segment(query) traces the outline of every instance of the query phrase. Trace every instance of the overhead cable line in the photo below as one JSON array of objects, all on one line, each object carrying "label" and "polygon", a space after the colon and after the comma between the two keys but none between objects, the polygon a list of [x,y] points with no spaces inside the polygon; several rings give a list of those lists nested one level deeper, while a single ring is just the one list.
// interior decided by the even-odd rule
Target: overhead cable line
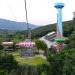
[{"label": "overhead cable line", "polygon": [[9,10],[12,15],[16,20],[17,22],[17,19],[13,11],[11,6],[8,1],[9,0],[5,0],[6,3]]}]

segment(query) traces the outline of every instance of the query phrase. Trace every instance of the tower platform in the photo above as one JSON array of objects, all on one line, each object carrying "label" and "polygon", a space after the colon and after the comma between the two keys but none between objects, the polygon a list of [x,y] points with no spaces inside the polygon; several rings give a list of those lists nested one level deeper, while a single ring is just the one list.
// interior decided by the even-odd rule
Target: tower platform
[{"label": "tower platform", "polygon": [[64,7],[64,3],[55,3],[54,7],[58,9],[58,8],[62,9]]}]

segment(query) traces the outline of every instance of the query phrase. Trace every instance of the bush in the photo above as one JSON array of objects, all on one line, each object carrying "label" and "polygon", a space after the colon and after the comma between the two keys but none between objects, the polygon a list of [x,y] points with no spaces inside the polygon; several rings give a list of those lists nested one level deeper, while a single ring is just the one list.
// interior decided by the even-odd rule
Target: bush
[{"label": "bush", "polygon": [[4,48],[2,44],[0,44],[0,50],[2,50]]},{"label": "bush", "polygon": [[65,50],[59,53],[54,54],[50,54],[47,58],[47,59],[50,63],[51,69],[51,75],[75,75],[75,50],[69,49],[71,50]]},{"label": "bush", "polygon": [[[3,70],[4,73],[10,73],[12,70],[17,68],[18,64],[14,59],[12,55],[8,55],[4,56],[1,56],[0,59],[0,71]],[[0,73],[1,73],[2,72],[0,72]]]}]

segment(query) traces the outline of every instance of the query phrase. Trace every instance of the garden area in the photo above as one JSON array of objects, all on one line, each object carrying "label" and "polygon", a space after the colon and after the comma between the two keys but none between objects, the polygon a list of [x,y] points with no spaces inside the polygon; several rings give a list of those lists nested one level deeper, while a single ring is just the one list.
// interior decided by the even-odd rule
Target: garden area
[{"label": "garden area", "polygon": [[15,59],[18,63],[23,65],[24,64],[33,65],[34,66],[44,64],[48,64],[47,60],[45,59],[46,57],[42,55],[36,55],[32,57],[21,57],[19,53],[20,52],[12,52],[11,54],[13,55]]}]

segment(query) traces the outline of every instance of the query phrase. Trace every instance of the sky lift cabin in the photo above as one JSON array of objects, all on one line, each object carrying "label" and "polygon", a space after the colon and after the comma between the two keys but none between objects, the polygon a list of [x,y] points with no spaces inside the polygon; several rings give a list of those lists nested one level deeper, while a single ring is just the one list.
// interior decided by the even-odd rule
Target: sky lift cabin
[{"label": "sky lift cabin", "polygon": [[14,51],[13,44],[15,43],[11,42],[3,42],[2,44],[4,47],[4,51]]}]

